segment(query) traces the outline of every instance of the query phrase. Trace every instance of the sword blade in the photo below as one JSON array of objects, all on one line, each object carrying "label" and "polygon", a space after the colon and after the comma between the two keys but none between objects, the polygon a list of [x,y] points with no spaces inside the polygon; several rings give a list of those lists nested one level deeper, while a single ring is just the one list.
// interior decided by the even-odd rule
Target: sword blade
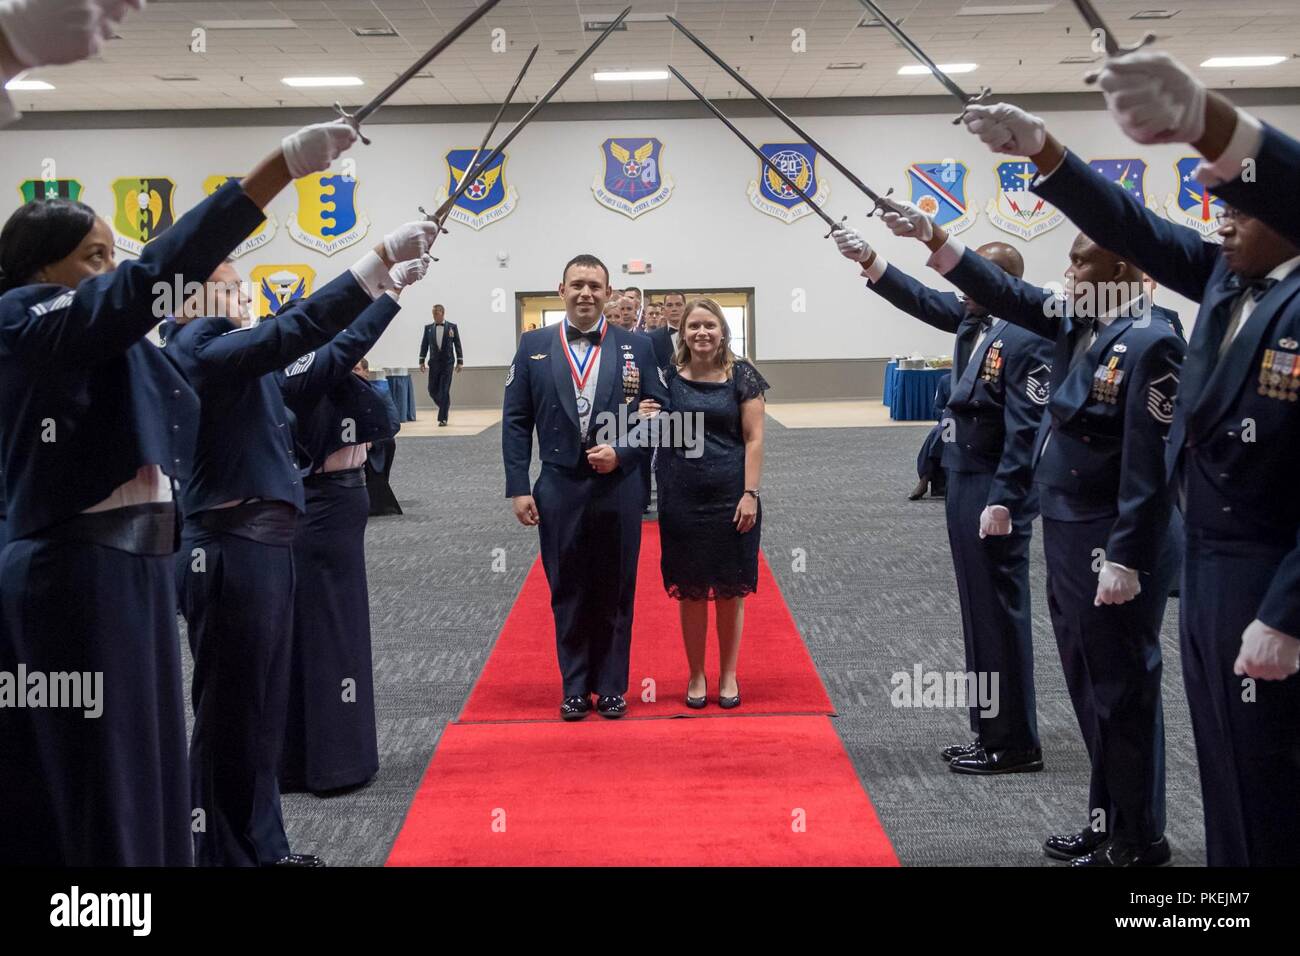
[{"label": "sword blade", "polygon": [[1089,0],[1074,0],[1074,5],[1089,28],[1095,34],[1100,31],[1107,56],[1111,57],[1132,53],[1153,42],[1157,38],[1151,33],[1145,33],[1139,42],[1129,47],[1121,46],[1115,35]]},{"label": "sword blade", "polygon": [[825,149],[782,110],[714,52],[699,38],[674,17],[667,14],[667,19],[672,25],[727,73],[797,135],[815,150],[856,187],[874,202],[878,203],[882,201],[881,197],[841,162]]},{"label": "sword blade", "polygon": [[840,228],[839,224],[816,203],[749,139],[710,101],[695,87],[671,64],[667,67],[679,81],[702,103],[739,139],[757,156],[765,166],[773,172],[794,192],[833,230]]},{"label": "sword blade", "polygon": [[455,27],[368,103],[351,116],[353,120],[358,125],[371,115],[413,77],[498,4],[501,0],[484,0],[484,2],[467,16]]},{"label": "sword blade", "polygon": [[937,64],[882,10],[871,0],[859,0],[862,6],[868,9],[894,37],[914,58],[927,67],[944,87],[965,105],[972,103],[973,97],[941,70]]}]

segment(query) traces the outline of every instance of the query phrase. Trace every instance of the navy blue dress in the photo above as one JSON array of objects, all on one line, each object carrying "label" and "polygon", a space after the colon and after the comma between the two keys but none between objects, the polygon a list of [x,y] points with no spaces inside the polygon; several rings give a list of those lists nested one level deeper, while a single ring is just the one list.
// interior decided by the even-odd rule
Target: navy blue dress
[{"label": "navy blue dress", "polygon": [[750,363],[738,359],[729,382],[695,382],[682,377],[672,365],[664,370],[672,412],[703,415],[703,452],[697,458],[689,448],[659,448],[657,456],[662,577],[667,594],[675,599],[739,598],[756,591],[762,515],[761,504],[754,527],[743,534],[737,531],[732,518],[745,489],[745,453],[740,404],[764,393],[770,386]]}]

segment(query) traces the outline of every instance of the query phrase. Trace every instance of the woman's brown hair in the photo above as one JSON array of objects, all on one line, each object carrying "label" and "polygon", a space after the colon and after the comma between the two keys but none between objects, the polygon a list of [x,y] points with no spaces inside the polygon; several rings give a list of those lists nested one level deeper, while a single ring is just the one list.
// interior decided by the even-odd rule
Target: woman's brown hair
[{"label": "woman's brown hair", "polygon": [[722,338],[718,352],[718,364],[723,370],[729,381],[736,358],[730,347],[731,331],[728,322],[720,306],[712,298],[700,297],[686,301],[680,324],[679,339],[673,359],[674,364],[679,370],[689,364],[691,353],[687,342],[686,325],[689,317],[696,309],[703,309],[713,315],[718,321],[722,331]]}]

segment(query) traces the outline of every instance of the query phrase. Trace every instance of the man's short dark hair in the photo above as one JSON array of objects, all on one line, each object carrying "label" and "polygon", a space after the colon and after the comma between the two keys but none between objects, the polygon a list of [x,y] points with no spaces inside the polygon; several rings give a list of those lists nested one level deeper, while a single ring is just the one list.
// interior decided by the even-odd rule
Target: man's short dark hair
[{"label": "man's short dark hair", "polygon": [[668,298],[672,296],[677,296],[681,297],[684,303],[686,298],[683,292],[672,291],[664,293],[662,301],[665,305]]},{"label": "man's short dark hair", "polygon": [[604,271],[606,278],[606,286],[609,286],[610,275],[608,267],[596,256],[589,254],[579,254],[571,259],[565,266],[562,275],[562,280],[566,279],[568,270],[575,265],[587,267],[598,267]]}]

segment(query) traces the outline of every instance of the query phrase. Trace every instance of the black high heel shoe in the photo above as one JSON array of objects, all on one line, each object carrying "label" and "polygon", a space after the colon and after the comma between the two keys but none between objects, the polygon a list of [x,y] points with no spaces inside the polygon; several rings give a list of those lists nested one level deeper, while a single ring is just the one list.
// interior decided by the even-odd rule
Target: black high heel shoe
[{"label": "black high heel shoe", "polygon": [[707,683],[706,685],[705,694],[699,697],[691,697],[688,692],[685,698],[685,703],[688,708],[695,709],[703,709],[707,704]]},{"label": "black high heel shoe", "polygon": [[739,706],[741,702],[740,688],[737,680],[737,692],[734,696],[728,697],[719,696],[718,703],[722,709],[733,709]]}]

